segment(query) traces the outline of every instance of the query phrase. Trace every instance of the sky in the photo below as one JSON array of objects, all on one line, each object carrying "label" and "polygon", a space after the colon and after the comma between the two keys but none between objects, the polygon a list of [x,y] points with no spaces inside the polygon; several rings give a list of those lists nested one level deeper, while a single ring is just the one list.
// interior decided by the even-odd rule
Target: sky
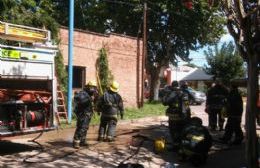
[{"label": "sky", "polygon": [[[190,62],[198,66],[202,67],[207,64],[204,53],[205,49],[206,51],[208,47],[209,46],[205,47],[197,51],[191,51],[190,54],[190,58],[194,59]],[[219,45],[223,44],[224,42],[228,42],[233,41],[233,37],[229,34],[226,34],[222,36],[220,40]],[[179,61],[179,65],[187,64],[187,62],[185,62],[181,61],[180,63]]]}]

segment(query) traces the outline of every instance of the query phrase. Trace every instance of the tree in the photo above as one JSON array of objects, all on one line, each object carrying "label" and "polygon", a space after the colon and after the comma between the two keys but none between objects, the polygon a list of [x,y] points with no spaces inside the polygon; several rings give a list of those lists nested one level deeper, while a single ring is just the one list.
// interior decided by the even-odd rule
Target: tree
[{"label": "tree", "polygon": [[207,73],[214,76],[215,78],[219,78],[220,79],[227,85],[229,85],[231,80],[236,78],[243,77],[244,73],[243,60],[240,56],[238,52],[236,51],[235,47],[232,42],[227,43],[229,44],[223,43],[220,50],[216,44],[213,52],[213,48],[209,48],[208,51],[204,51],[208,65],[204,68]]},{"label": "tree", "polygon": [[152,81],[151,92],[155,99],[157,98],[157,90],[159,86],[158,77],[161,70],[166,66],[167,67],[171,63],[177,65],[177,57],[179,57],[185,61],[189,61],[189,54],[190,50],[196,50],[201,47],[207,44],[214,44],[223,33],[223,19],[221,15],[216,12],[216,8],[209,8],[206,1],[199,1],[193,4],[191,9],[187,8],[183,5],[182,1],[153,1],[153,5],[159,6],[162,12],[155,14],[151,12],[147,15],[149,16],[148,21],[149,19],[148,27],[152,29],[148,33],[148,58],[149,63],[147,67],[151,75]]},{"label": "tree", "polygon": [[113,77],[110,70],[109,71],[109,66],[107,56],[107,52],[105,48],[101,48],[99,53],[99,57],[97,61],[97,65],[98,75],[99,78],[98,79],[100,82],[100,91],[102,95],[104,90],[105,91],[113,79]]},{"label": "tree", "polygon": [[234,39],[240,54],[247,63],[248,71],[248,78],[247,91],[248,95],[247,99],[246,118],[246,153],[247,163],[249,168],[255,168],[259,166],[257,161],[258,157],[258,153],[256,131],[256,127],[255,122],[257,108],[256,104],[258,95],[258,70],[257,68],[259,64],[260,52],[260,0],[220,0],[222,7],[227,19],[227,26],[230,33]]},{"label": "tree", "polygon": [[[75,12],[75,27],[80,29],[92,31],[102,33],[114,32],[122,34],[128,34],[126,35],[136,36],[138,31],[139,26],[142,21],[141,19],[142,15],[142,6],[138,0],[127,0],[118,2],[117,0],[87,0],[89,1],[81,0],[74,0]],[[67,0],[64,4],[64,0],[53,0],[56,12],[54,16],[60,24],[65,26],[68,25],[68,19],[69,4]]]}]

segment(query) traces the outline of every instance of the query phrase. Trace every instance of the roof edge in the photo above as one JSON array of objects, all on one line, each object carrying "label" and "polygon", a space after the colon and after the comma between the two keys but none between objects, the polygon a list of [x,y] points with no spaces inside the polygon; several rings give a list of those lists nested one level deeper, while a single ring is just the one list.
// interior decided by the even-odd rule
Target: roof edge
[{"label": "roof edge", "polygon": [[[122,34],[114,33],[112,33],[114,32],[105,34],[103,33],[99,33],[87,30],[80,29],[74,28],[74,31],[85,33],[96,35],[106,37],[110,37],[112,35],[122,37],[133,39],[135,40],[139,38],[137,37],[135,37]],[[60,26],[60,28],[68,30],[68,27],[64,26]]]}]

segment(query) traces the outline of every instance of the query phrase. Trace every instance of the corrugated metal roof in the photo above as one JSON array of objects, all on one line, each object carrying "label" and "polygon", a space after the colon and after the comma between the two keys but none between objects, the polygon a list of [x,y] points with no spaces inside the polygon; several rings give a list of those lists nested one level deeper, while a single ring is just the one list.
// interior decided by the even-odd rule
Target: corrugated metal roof
[{"label": "corrugated metal roof", "polygon": [[208,75],[204,70],[197,68],[199,69],[197,69],[193,72],[188,75],[181,80],[188,81],[202,81],[213,80],[213,75]]}]

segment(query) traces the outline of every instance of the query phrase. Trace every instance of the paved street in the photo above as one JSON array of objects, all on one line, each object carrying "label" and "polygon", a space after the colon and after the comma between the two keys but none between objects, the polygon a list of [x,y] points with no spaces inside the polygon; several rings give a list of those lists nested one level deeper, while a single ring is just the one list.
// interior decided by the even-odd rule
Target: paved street
[{"label": "paved street", "polygon": [[[98,127],[92,126],[89,131],[88,139],[90,144],[90,148],[81,148],[80,150],[76,150],[71,147],[71,143],[74,129],[61,129],[43,134],[37,141],[40,144],[29,142],[27,142],[39,134],[34,135],[17,137],[16,139],[12,138],[8,138],[4,141],[0,142],[0,167],[13,167],[17,168],[30,167],[87,167],[91,168],[100,167],[110,168],[115,167],[122,161],[134,163],[140,163],[149,168],[159,168],[167,162],[179,164],[178,168],[188,168],[193,166],[188,163],[179,162],[175,153],[170,150],[171,144],[167,127],[167,118],[163,116],[161,117],[157,117],[141,119],[130,121],[121,121],[117,128],[117,138],[116,142],[110,143],[106,142],[98,143],[96,140]],[[228,147],[216,143],[211,149],[207,164],[202,167],[209,168],[240,168],[244,166],[244,146]],[[163,136],[167,138],[167,149],[164,153],[155,154],[153,150],[153,139]],[[199,106],[192,106],[193,115],[199,116],[203,119],[204,125],[207,125],[207,116],[204,110],[204,105]],[[213,134],[214,138],[218,137],[222,134],[220,133]]]}]

